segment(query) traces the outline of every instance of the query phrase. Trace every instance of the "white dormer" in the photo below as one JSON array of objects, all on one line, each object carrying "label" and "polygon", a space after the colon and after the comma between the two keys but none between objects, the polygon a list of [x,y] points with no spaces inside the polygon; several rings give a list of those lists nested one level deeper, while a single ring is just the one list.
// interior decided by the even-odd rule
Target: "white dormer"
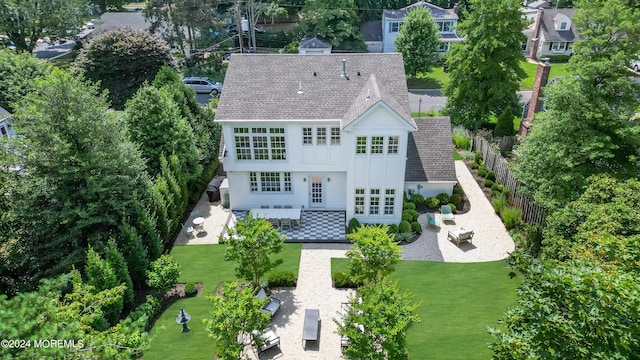
[{"label": "white dormer", "polygon": [[567,16],[561,13],[559,13],[553,18],[555,30],[558,31],[566,31],[570,30],[571,24],[571,19]]}]

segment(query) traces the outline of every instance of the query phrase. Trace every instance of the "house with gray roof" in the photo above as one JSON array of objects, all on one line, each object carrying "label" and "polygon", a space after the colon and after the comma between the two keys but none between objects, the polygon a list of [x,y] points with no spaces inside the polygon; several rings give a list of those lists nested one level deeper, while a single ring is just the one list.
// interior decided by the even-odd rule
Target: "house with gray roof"
[{"label": "house with gray roof", "polygon": [[[535,16],[530,16],[533,20],[527,29],[522,32],[527,36],[527,43],[523,45],[522,50],[529,57],[535,59],[540,59],[547,56],[562,55],[571,56],[573,52],[573,44],[581,39],[572,20],[576,9],[557,9],[537,8]],[[531,9],[523,11],[523,16],[527,17],[526,11],[531,11]]]},{"label": "house with gray roof", "polygon": [[0,139],[5,137],[10,138],[15,136],[15,132],[11,125],[11,120],[12,114],[0,106]]},{"label": "house with gray roof", "polygon": [[464,41],[455,31],[455,27],[459,20],[457,13],[457,7],[450,9],[445,9],[424,1],[420,1],[398,10],[384,10],[382,16],[382,52],[396,52],[395,39],[407,15],[413,10],[421,7],[429,9],[434,19],[440,30],[440,38],[441,44],[437,52],[448,52],[452,43]]},{"label": "house with gray roof", "polygon": [[442,192],[451,193],[456,180],[451,146],[451,126],[448,118],[423,119],[418,122],[411,117],[402,55],[397,53],[383,54],[366,54],[297,55],[281,54],[233,54],[225,77],[225,90],[221,95],[215,121],[221,124],[224,143],[220,159],[228,178],[229,202],[232,210],[247,210],[265,205],[289,205],[307,210],[344,211],[347,219],[355,218],[364,223],[400,223],[404,192],[420,193],[424,196],[434,196]]},{"label": "house with gray roof", "polygon": [[311,38],[307,38],[300,40],[298,48],[299,54],[306,54],[311,55],[316,54],[330,54],[332,49],[332,45],[321,40],[316,37]]}]

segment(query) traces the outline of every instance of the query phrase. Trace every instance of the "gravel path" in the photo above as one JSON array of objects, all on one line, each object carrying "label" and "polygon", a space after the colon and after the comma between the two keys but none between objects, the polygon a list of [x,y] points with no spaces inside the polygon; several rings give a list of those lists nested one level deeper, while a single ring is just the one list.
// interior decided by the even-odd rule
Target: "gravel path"
[{"label": "gravel path", "polygon": [[[456,172],[458,181],[463,189],[470,202],[471,207],[469,212],[455,216],[455,222],[448,221],[444,222],[440,221],[441,225],[440,229],[429,226],[424,215],[419,216],[418,221],[423,225],[423,233],[415,242],[403,246],[403,260],[420,260],[452,262],[483,262],[504,259],[515,247],[514,243],[498,215],[496,215],[491,205],[469,171],[463,161],[455,161]],[[463,243],[457,246],[446,238],[448,231],[458,230],[462,228],[474,230],[473,243]],[[441,220],[440,215],[436,213],[436,219]]]}]

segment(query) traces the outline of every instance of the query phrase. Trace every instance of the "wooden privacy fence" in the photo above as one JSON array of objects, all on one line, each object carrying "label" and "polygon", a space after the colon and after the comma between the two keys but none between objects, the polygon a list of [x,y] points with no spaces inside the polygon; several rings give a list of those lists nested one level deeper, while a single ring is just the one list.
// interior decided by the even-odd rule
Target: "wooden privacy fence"
[{"label": "wooden privacy fence", "polygon": [[475,137],[473,143],[473,150],[482,152],[483,156],[484,166],[489,170],[495,173],[497,182],[503,185],[510,190],[511,196],[509,200],[511,205],[521,210],[524,222],[534,225],[541,225],[546,217],[546,211],[540,206],[534,203],[533,199],[526,195],[521,193],[520,189],[521,185],[516,179],[508,165],[507,161],[503,158],[500,153],[491,147],[489,141],[481,137]]}]

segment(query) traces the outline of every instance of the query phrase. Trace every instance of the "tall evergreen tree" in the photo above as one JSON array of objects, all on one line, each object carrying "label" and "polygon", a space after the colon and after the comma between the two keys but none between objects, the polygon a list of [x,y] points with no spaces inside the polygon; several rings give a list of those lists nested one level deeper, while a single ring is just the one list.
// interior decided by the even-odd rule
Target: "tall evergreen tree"
[{"label": "tall evergreen tree", "polygon": [[526,38],[522,32],[527,22],[522,18],[519,0],[472,0],[470,5],[473,9],[455,31],[465,37],[465,41],[453,45],[446,61],[450,76],[450,80],[443,93],[448,97],[445,110],[455,124],[460,124],[471,129],[478,129],[492,114],[500,114],[508,107],[515,109],[520,108],[517,92],[520,80],[526,76],[519,64],[522,59],[521,44]]},{"label": "tall evergreen tree", "polygon": [[105,252],[105,260],[109,262],[114,270],[118,281],[118,285],[123,284],[126,286],[123,297],[123,301],[125,309],[130,309],[133,304],[134,298],[133,285],[126,261],[124,257],[118,248],[114,239],[109,239]]},{"label": "tall evergreen tree", "polygon": [[[18,161],[12,165],[21,167],[24,171],[20,177],[10,184],[9,198],[11,211],[20,221],[14,224],[19,235],[17,246],[29,262],[25,273],[37,279],[67,272],[73,267],[82,268],[89,244],[99,249],[110,237],[119,233],[120,222],[134,213],[134,194],[144,188],[146,174],[139,150],[128,138],[120,120],[107,112],[107,101],[97,88],[60,70],[55,71],[36,84],[35,91],[22,98],[13,119],[14,125],[20,136],[10,141],[8,150]],[[38,281],[32,281],[33,287]]]},{"label": "tall evergreen tree", "polygon": [[147,253],[145,249],[143,248],[141,240],[135,228],[125,222],[120,228],[119,245],[126,260],[132,282],[136,288],[141,288],[144,283],[145,273],[148,268],[149,264]]},{"label": "tall evergreen tree", "polygon": [[[96,294],[101,291],[111,289],[121,284],[118,281],[118,277],[114,268],[108,260],[102,258],[93,248],[89,247],[87,254],[87,259],[85,267],[85,271],[87,278],[87,284],[91,286]],[[116,301],[107,305],[102,309],[104,313],[104,318],[97,319],[93,325],[96,329],[105,330],[116,323],[123,309],[123,297]]]}]

